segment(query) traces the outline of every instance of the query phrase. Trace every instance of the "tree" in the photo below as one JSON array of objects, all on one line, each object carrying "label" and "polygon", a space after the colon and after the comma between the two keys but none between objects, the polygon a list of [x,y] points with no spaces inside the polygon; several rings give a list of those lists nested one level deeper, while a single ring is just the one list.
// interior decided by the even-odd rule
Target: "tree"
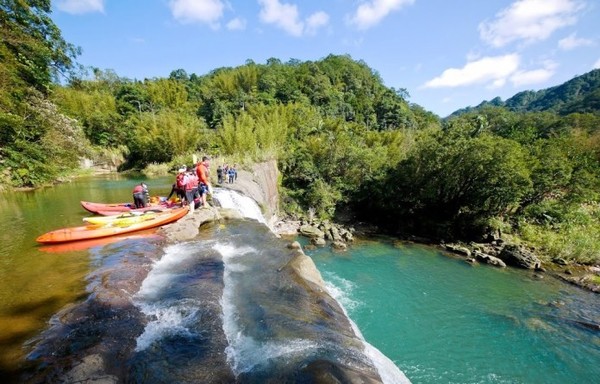
[{"label": "tree", "polygon": [[[53,106],[47,104],[45,98],[49,94],[52,81],[60,76],[69,77],[74,65],[74,60],[79,52],[77,48],[63,40],[59,29],[50,19],[51,4],[49,0],[0,0],[0,57],[2,61],[0,68],[0,164],[2,181],[17,185],[36,185],[54,177],[64,169],[48,163],[52,161],[62,164],[61,157],[71,160],[71,154],[80,152],[67,150],[71,144],[61,132],[67,125],[75,133],[79,128],[70,121],[62,125],[64,116],[60,115]],[[43,147],[52,143],[51,151]],[[3,179],[9,174],[9,180]]]}]

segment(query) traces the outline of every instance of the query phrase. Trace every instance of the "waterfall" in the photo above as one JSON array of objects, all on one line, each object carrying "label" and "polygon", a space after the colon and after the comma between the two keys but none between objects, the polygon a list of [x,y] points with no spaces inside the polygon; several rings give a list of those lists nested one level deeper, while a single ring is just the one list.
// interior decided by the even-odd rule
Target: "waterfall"
[{"label": "waterfall", "polygon": [[259,207],[255,201],[249,197],[232,190],[219,188],[215,188],[213,194],[213,199],[215,199],[222,208],[234,209],[240,212],[244,217],[256,220],[266,225],[266,221]]},{"label": "waterfall", "polygon": [[[96,288],[88,301],[74,308],[73,315],[60,317],[73,322],[58,325],[48,337],[45,348],[36,354],[47,369],[56,371],[49,381],[79,382],[109,377],[115,381],[140,382],[221,382],[225,383],[302,382],[318,382],[321,377],[335,377],[339,382],[400,383],[408,382],[392,362],[366,342],[341,305],[345,301],[326,293],[327,289],[302,279],[296,263],[306,257],[297,250],[286,247],[287,241],[275,236],[265,223],[256,202],[235,192],[221,190],[214,194],[222,206],[236,209],[251,220],[231,220],[225,224],[208,226],[194,240],[151,249],[157,253],[131,252],[131,248],[124,248],[119,258],[109,253],[98,267]],[[130,280],[134,280],[129,290],[124,290]],[[97,366],[105,367],[90,373]],[[81,360],[87,360],[80,369]]]},{"label": "waterfall", "polygon": [[[261,343],[245,335],[236,322],[239,315],[232,304],[234,295],[235,275],[245,272],[243,265],[237,263],[236,259],[250,256],[257,251],[250,248],[235,249],[228,245],[219,244],[214,247],[222,255],[225,268],[224,276],[225,286],[221,303],[223,310],[223,328],[229,343],[227,350],[228,361],[236,375],[250,370],[257,365],[264,365],[267,360],[303,352],[318,348],[313,342],[297,339],[277,342]],[[372,361],[384,383],[411,383],[408,379],[396,365],[376,348],[367,342],[357,326],[348,316],[345,306],[357,305],[343,293],[347,285],[340,290],[335,284],[328,282],[326,288],[329,293],[338,303],[349,320],[355,333],[363,343],[365,355]],[[258,206],[254,200],[233,190],[217,189],[213,196],[223,208],[237,209],[244,217],[254,219],[264,224],[267,223]],[[345,284],[352,284],[346,280]]]}]

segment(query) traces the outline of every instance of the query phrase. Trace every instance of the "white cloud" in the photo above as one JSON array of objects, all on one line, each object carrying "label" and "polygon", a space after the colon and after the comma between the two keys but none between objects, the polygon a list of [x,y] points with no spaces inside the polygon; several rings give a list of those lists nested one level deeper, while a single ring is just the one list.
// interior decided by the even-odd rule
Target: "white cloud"
[{"label": "white cloud", "polygon": [[304,28],[302,21],[299,20],[298,10],[296,5],[279,3],[279,0],[259,0],[259,4],[261,5],[260,18],[263,22],[270,24],[275,24],[293,36],[301,36]]},{"label": "white cloud", "polygon": [[520,58],[518,54],[508,54],[508,55],[492,57],[484,57],[477,60],[468,62],[463,68],[451,68],[447,69],[439,76],[425,83],[423,87],[428,88],[454,87],[485,83],[492,87],[497,87],[502,86],[511,75],[516,72],[519,66]]},{"label": "white cloud", "polygon": [[92,12],[104,12],[104,0],[59,0],[56,5],[58,9],[64,12],[72,14],[82,14]]},{"label": "white cloud", "polygon": [[276,25],[288,33],[293,36],[299,37],[305,34],[315,35],[318,29],[328,24],[329,20],[329,16],[324,12],[320,11],[313,14],[304,21],[300,18],[297,5],[288,3],[282,3],[278,0],[257,0],[261,7],[259,17],[264,23]]},{"label": "white cloud", "polygon": [[578,47],[585,46],[590,46],[594,44],[594,41],[589,39],[579,38],[576,37],[576,33],[572,33],[572,34],[565,38],[559,40],[558,45],[560,49],[565,50],[570,50]]},{"label": "white cloud", "polygon": [[583,9],[584,5],[580,0],[518,0],[497,14],[494,20],[480,23],[479,30],[481,39],[492,46],[497,47],[502,47],[514,41],[522,41],[527,43],[546,39],[557,29],[576,23],[578,12]]},{"label": "white cloud", "polygon": [[600,57],[593,65],[593,69],[600,69]]},{"label": "white cloud", "polygon": [[404,6],[413,4],[415,0],[371,0],[360,4],[353,16],[350,19],[350,23],[357,26],[358,29],[365,30],[377,24],[390,13],[400,9]]},{"label": "white cloud", "polygon": [[313,14],[306,19],[306,33],[310,35],[315,35],[319,28],[327,25],[329,21],[329,15],[326,13],[321,11]]},{"label": "white cloud", "polygon": [[224,2],[220,0],[172,0],[168,3],[173,16],[177,21],[183,24],[189,24],[197,22],[207,24],[212,28],[216,29],[219,28],[219,21],[223,15],[223,13],[225,6]]},{"label": "white cloud", "polygon": [[542,83],[546,81],[554,75],[557,64],[551,61],[544,62],[544,66],[545,67],[527,71],[521,70],[514,73],[510,78],[511,83],[516,87],[527,85]]},{"label": "white cloud", "polygon": [[227,23],[226,27],[230,30],[245,30],[246,26],[246,20],[241,18],[234,18]]}]

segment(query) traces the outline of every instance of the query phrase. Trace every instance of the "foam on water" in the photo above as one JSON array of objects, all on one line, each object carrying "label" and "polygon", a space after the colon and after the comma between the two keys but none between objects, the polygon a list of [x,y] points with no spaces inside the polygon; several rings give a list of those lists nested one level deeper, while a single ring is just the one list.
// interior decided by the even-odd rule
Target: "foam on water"
[{"label": "foam on water", "polygon": [[362,341],[365,355],[372,361],[378,372],[384,384],[399,384],[410,383],[410,381],[402,371],[386,356],[365,340],[360,330],[353,320],[348,315],[346,308],[355,308],[361,304],[350,297],[353,287],[353,283],[332,273],[327,273],[325,277],[327,291],[338,303],[344,312],[350,323],[354,332]]},{"label": "foam on water", "polygon": [[334,273],[327,273],[323,275],[325,281],[326,287],[330,295],[339,303],[345,308],[351,310],[357,308],[362,304],[360,302],[353,299],[351,294],[354,288],[354,283],[337,275]]},{"label": "foam on water", "polygon": [[159,260],[155,262],[152,269],[142,283],[139,291],[136,296],[137,299],[150,300],[156,298],[166,286],[168,286],[173,277],[179,274],[177,267],[193,255],[193,250],[189,244],[175,244],[165,248],[163,257]]},{"label": "foam on water", "polygon": [[221,303],[223,314],[223,330],[228,342],[228,347],[226,348],[227,360],[236,376],[242,373],[251,371],[255,367],[265,365],[271,360],[285,356],[289,356],[300,353],[305,353],[310,350],[318,348],[316,344],[309,341],[296,339],[273,342],[263,342],[246,335],[238,323],[239,315],[234,303],[236,292],[236,279],[234,275],[244,270],[244,266],[235,262],[250,256],[258,251],[251,247],[236,247],[230,244],[221,244],[215,244],[214,249],[221,254],[224,262],[224,288]]},{"label": "foam on water", "polygon": [[156,341],[168,336],[181,335],[187,336],[191,335],[189,328],[196,320],[200,306],[199,302],[190,298],[177,300],[161,300],[160,298],[164,291],[180,273],[180,265],[193,256],[193,243],[171,245],[165,248],[165,255],[155,263],[153,268],[143,282],[139,291],[134,298],[134,304],[150,319],[143,332],[137,339],[136,351],[143,351]]},{"label": "foam on water", "polygon": [[199,308],[200,303],[193,300],[184,300],[174,302],[166,306],[162,303],[157,305],[141,305],[142,311],[149,317],[154,319],[147,324],[143,332],[137,339],[136,351],[143,351],[153,343],[164,338],[164,337],[177,335],[188,336],[192,335],[188,327],[194,324]]}]

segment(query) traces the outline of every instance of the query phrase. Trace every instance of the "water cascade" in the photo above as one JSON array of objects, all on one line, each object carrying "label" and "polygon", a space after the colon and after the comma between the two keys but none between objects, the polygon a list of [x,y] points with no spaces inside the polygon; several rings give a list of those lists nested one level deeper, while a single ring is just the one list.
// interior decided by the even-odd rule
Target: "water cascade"
[{"label": "water cascade", "polygon": [[111,380],[131,382],[302,383],[328,382],[361,383],[404,383],[408,381],[402,372],[388,359],[364,341],[340,304],[321,281],[320,275],[308,257],[298,250],[287,248],[287,241],[277,238],[267,227],[256,203],[233,191],[218,190],[214,195],[221,206],[236,209],[251,220],[232,220],[205,226],[194,240],[169,245],[138,243],[103,248],[94,273],[90,274],[90,294],[83,302],[66,309],[53,319],[52,327],[43,334],[29,357],[31,362],[37,364],[35,373],[24,381],[37,382],[42,377],[46,380]]}]

